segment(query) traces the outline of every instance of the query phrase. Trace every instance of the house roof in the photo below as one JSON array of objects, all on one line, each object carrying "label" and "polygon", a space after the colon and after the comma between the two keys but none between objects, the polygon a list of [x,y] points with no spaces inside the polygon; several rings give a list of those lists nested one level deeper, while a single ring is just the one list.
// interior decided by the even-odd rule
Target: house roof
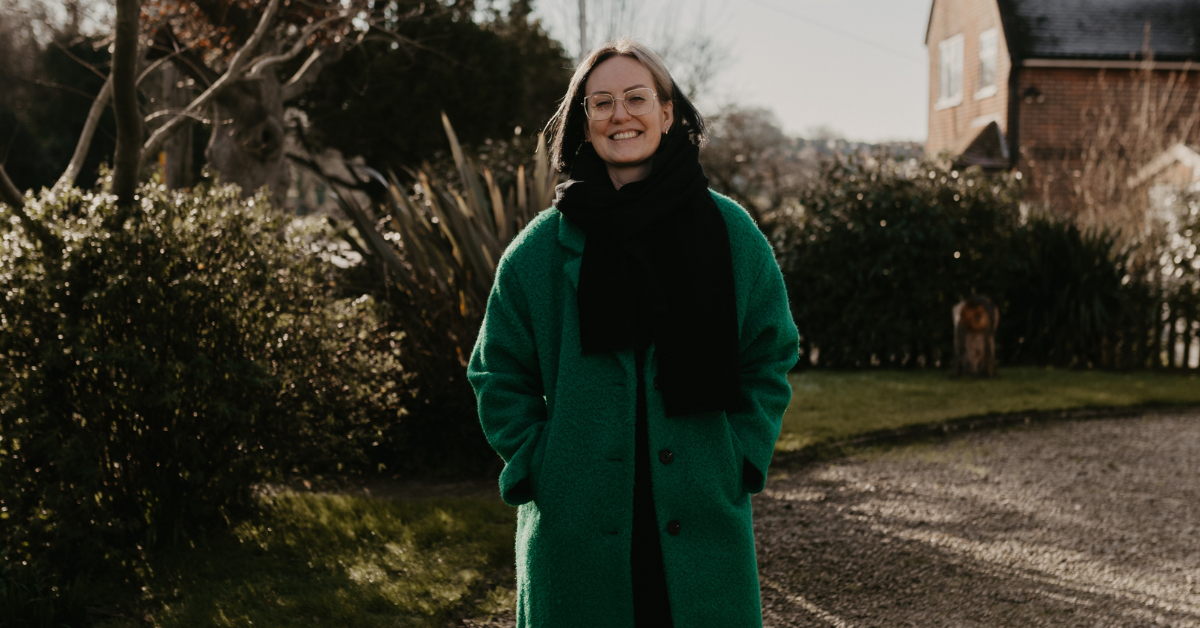
[{"label": "house roof", "polygon": [[1001,14],[1008,46],[1013,58],[1108,59],[1141,59],[1147,25],[1150,32],[1150,48],[1156,60],[1200,60],[1200,3],[1195,0],[996,0]]},{"label": "house roof", "polygon": [[1129,188],[1135,188],[1146,183],[1174,164],[1178,163],[1191,168],[1193,172],[1193,180],[1200,180],[1200,156],[1195,147],[1190,147],[1182,143],[1177,143],[1160,154],[1144,166],[1134,175],[1129,177],[1126,183]]}]

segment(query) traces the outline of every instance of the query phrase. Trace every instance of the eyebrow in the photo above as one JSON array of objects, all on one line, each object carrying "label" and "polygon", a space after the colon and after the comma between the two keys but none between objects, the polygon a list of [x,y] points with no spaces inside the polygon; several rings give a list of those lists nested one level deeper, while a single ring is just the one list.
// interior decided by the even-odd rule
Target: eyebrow
[{"label": "eyebrow", "polygon": [[[620,93],[625,93],[631,90],[636,89],[649,87],[640,83],[626,88]],[[604,91],[594,91],[587,95],[606,94],[611,94],[610,92]]]}]

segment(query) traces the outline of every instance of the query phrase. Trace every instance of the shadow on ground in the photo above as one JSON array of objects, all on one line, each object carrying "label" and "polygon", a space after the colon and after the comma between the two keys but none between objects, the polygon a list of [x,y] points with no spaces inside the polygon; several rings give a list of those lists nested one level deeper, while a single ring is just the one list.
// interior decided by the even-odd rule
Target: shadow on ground
[{"label": "shadow on ground", "polygon": [[852,457],[778,473],[754,503],[766,626],[804,626],[1200,626],[1200,415],[1072,422],[969,435],[949,441],[864,451]]}]

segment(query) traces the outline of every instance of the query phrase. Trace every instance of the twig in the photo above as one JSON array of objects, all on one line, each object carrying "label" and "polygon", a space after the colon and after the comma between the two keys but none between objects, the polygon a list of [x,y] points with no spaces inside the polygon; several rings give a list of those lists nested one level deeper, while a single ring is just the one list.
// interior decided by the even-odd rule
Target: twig
[{"label": "twig", "polygon": [[32,220],[24,211],[24,196],[7,175],[3,165],[0,165],[0,200],[17,210],[18,216],[21,221],[28,231],[29,225],[24,223]]},{"label": "twig", "polygon": [[244,74],[243,68],[248,58],[266,35],[281,4],[281,0],[270,0],[255,30],[244,46],[234,55],[225,73],[207,89],[189,104],[185,111],[157,129],[144,144],[142,150],[143,158],[150,158],[156,153],[169,135],[190,118],[185,114],[194,113],[207,106],[213,99]]},{"label": "twig", "polygon": [[6,72],[0,72],[0,76],[3,76],[42,87],[61,90],[69,92],[89,98],[93,97],[83,90],[70,86],[50,81],[46,81],[39,79],[35,79]]},{"label": "twig", "polygon": [[57,194],[74,185],[89,150],[100,119],[111,97],[112,89],[112,80],[109,76],[94,100],[74,152],[66,169],[52,188],[52,193]]},{"label": "twig", "polygon": [[83,60],[70,51],[69,48],[56,39],[55,38],[54,43],[63,53],[101,78],[107,78],[105,74],[92,65]]},{"label": "twig", "polygon": [[289,50],[280,54],[265,56],[254,61],[248,74],[249,78],[260,76],[263,71],[271,66],[286,62],[294,58],[306,48],[309,38],[321,28],[331,22],[343,19],[348,16],[344,13],[339,13],[318,21],[312,24],[303,30],[297,40]]}]

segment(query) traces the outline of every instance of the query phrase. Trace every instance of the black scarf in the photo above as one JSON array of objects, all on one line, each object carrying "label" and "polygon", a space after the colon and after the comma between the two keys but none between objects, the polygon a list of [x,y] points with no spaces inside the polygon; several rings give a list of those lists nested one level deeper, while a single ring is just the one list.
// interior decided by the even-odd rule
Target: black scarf
[{"label": "black scarf", "polygon": [[698,160],[699,149],[680,131],[663,137],[648,177],[615,190],[604,163],[589,142],[583,145],[571,166],[570,179],[556,188],[555,207],[586,232],[577,293],[582,350],[585,355],[632,348],[655,342],[659,368],[655,384],[663,396],[666,415],[673,416],[712,411],[739,411],[741,404],[738,333],[731,250],[725,221],[708,190],[708,181]]}]

